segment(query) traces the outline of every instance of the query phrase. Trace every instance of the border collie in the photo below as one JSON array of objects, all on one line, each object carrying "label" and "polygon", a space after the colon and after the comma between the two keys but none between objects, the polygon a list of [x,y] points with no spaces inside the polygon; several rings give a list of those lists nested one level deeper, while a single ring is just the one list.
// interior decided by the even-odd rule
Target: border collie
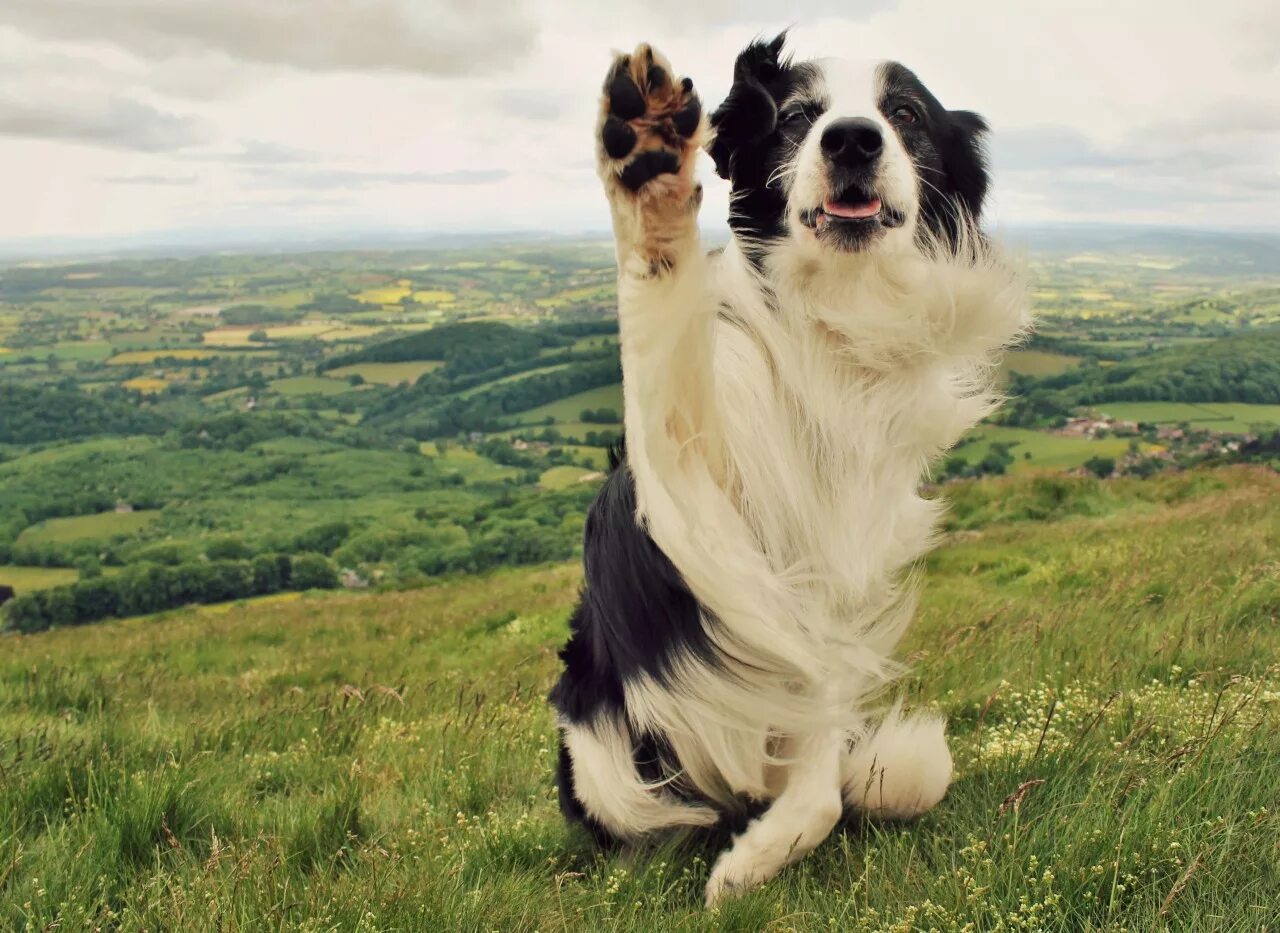
[{"label": "border collie", "polygon": [[[977,228],[987,183],[980,116],[944,108],[909,69],[892,62],[861,70],[833,61],[791,61],[779,38],[750,44],[737,58],[730,95],[707,119],[692,86],[647,44],[613,61],[600,103],[596,153],[615,232],[626,440],[586,520],[584,586],[552,697],[560,730],[559,786],[562,810],[603,840],[632,841],[661,830],[719,824],[746,826],[715,864],[706,888],[707,905],[769,878],[819,845],[848,809],[887,819],[912,819],[941,801],[953,774],[942,718],[879,700],[900,667],[889,657],[913,609],[913,569],[929,547],[941,505],[918,492],[928,466],[995,406],[991,377],[1001,350],[1019,340],[1029,322],[1019,274]],[[699,244],[696,156],[704,147],[731,188],[731,242],[721,253],[708,256]]]}]

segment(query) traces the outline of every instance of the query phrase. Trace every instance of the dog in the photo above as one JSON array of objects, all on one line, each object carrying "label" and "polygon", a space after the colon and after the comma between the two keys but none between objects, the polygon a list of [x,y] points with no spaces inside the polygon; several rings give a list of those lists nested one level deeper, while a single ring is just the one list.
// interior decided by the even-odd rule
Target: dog
[{"label": "dog", "polygon": [[[891,653],[912,613],[918,564],[931,542],[941,505],[919,493],[928,466],[997,405],[992,376],[1003,349],[1018,342],[1030,324],[1021,274],[978,227],[988,185],[982,117],[944,107],[909,69],[893,62],[862,69],[832,61],[794,61],[784,53],[786,35],[753,42],[737,57],[729,96],[708,118],[691,83],[648,44],[613,60],[600,99],[596,152],[615,234],[626,439],[585,521],[583,587],[551,698],[560,731],[558,782],[562,810],[604,842],[633,842],[662,830],[719,825],[745,827],[715,862],[705,889],[707,905],[765,881],[818,846],[848,810],[895,821],[919,816],[944,798],[953,773],[942,717],[885,705],[884,690],[901,671]],[[695,161],[704,149],[731,186],[730,244],[717,254],[700,246]]]}]

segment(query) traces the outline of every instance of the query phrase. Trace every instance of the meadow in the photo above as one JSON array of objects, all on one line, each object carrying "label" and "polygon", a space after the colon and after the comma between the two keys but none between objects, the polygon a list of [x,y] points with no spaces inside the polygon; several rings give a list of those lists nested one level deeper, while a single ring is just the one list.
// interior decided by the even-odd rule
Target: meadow
[{"label": "meadow", "polygon": [[4,640],[0,670],[0,927],[20,929],[313,930],[879,930],[1271,930],[1280,888],[1280,677],[1275,666],[1280,644],[1280,476],[1270,469],[1237,467],[1105,482],[1042,473],[953,483],[951,530],[927,562],[922,608],[901,652],[913,666],[900,686],[909,703],[937,706],[949,715],[958,776],[945,802],[915,826],[850,820],[814,854],[761,889],[708,913],[700,904],[709,863],[726,840],[713,834],[657,842],[634,851],[601,854],[560,819],[551,782],[556,737],[544,699],[580,577],[574,562],[437,582],[413,592],[283,595]]}]

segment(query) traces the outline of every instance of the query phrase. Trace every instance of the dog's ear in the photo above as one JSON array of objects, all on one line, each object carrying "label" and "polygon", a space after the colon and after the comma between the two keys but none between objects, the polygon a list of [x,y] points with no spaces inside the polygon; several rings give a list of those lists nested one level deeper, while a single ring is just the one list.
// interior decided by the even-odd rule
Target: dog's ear
[{"label": "dog's ear", "polygon": [[984,119],[976,113],[965,110],[952,110],[947,113],[951,126],[950,140],[942,152],[951,185],[972,220],[976,222],[980,217],[989,181],[985,140],[990,128]]},{"label": "dog's ear", "polygon": [[732,178],[735,158],[743,149],[761,141],[773,133],[777,126],[778,104],[771,90],[790,63],[781,56],[787,35],[783,32],[770,41],[757,40],[746,47],[737,57],[734,68],[734,81],[727,97],[709,118],[713,131],[708,151],[715,163],[717,174],[728,180]]}]

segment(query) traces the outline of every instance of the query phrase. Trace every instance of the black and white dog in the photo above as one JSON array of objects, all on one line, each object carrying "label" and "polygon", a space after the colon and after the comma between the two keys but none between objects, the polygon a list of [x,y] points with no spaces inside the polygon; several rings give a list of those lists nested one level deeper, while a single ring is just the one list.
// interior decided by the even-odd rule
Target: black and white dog
[{"label": "black and white dog", "polygon": [[[819,845],[848,807],[885,818],[914,818],[942,800],[953,772],[941,717],[872,705],[899,668],[889,657],[913,609],[912,569],[929,546],[940,507],[917,490],[926,467],[994,407],[991,376],[1000,351],[1020,336],[1029,322],[1020,278],[976,227],[987,185],[980,116],[945,109],[907,68],[890,62],[860,72],[837,62],[790,62],[780,37],[741,52],[728,98],[707,120],[693,89],[647,44],[615,61],[606,79],[596,140],[616,238],[627,446],[589,513],[585,535],[585,585],[562,656],[566,670],[551,694],[562,736],[559,780],[563,810],[601,837],[628,841],[665,828],[706,826],[764,808],[716,862],[706,889],[707,903],[764,880]],[[704,146],[732,187],[732,243],[717,256],[700,248],[694,160]]]}]

